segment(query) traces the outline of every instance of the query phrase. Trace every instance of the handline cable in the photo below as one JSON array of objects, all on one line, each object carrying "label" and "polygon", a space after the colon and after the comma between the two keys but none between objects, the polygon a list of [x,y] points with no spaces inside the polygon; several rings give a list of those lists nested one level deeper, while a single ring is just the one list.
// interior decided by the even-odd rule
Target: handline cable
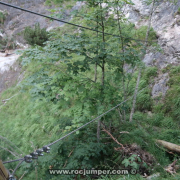
[{"label": "handline cable", "polygon": [[[120,105],[125,103],[127,101],[133,98],[135,96],[133,95],[124,101],[115,106],[99,116],[85,124],[81,126],[73,131],[72,131],[66,135],[55,141],[45,146],[49,147],[47,146],[52,146],[53,145],[61,140],[62,140],[68,136],[72,134],[80,129],[81,129],[86,126],[98,119],[105,115],[111,111],[115,109],[120,106]],[[154,83],[152,82],[153,83],[149,84],[145,87],[139,91],[138,91],[137,95],[138,94],[148,87]],[[161,77],[163,77],[162,75]]]},{"label": "handline cable", "polygon": [[[94,121],[99,118],[111,111],[116,108],[130,99],[134,97],[134,95],[132,96],[119,104],[114,107],[106,112],[102,114],[94,119],[87,123],[75,130],[69,133],[63,137],[45,146],[48,147],[46,146],[51,146],[56,143],[68,136],[72,134],[82,128]],[[14,162],[19,161],[24,159],[25,158],[21,158],[19,159],[7,161],[4,161],[3,164]],[[151,83],[139,91],[138,90],[138,94],[144,90],[146,88],[154,83],[153,81],[152,83]],[[157,79],[161,79],[163,76],[162,74],[162,76]],[[164,83],[159,83],[162,84]]]},{"label": "handline cable", "polygon": [[16,171],[24,161],[24,158],[23,161],[22,159],[20,163],[19,161],[19,163],[14,170],[12,174],[13,175],[14,175]]},{"label": "handline cable", "polygon": [[[133,96],[129,98],[117,105],[104,113],[94,119],[83,125],[73,131],[72,131],[59,139],[45,146],[47,147],[51,146],[67,137],[68,136],[79,130],[88,125],[96,120],[100,118],[111,111],[115,109],[119,106],[127,101],[133,97]],[[22,159],[19,159],[8,161],[3,162],[3,164],[10,163],[12,162],[24,160],[24,158],[20,158]]]},{"label": "handline cable", "polygon": [[83,26],[72,23],[62,20],[52,17],[42,14],[26,9],[16,6],[6,3],[0,1],[0,4],[10,7],[21,10],[26,12],[30,12],[29,13],[44,17],[49,19],[65,23],[66,24],[67,24],[81,28],[86,29],[92,31],[98,32],[102,34],[109,35],[116,37],[120,37],[125,39],[129,39],[142,42],[151,42],[153,41],[148,41],[137,39],[134,38],[121,36],[109,33],[104,33],[101,31],[97,31],[99,30],[92,29],[88,27]]},{"label": "handline cable", "polygon": [[[130,97],[124,101],[120,103],[104,113],[92,120],[78,128],[73,131],[72,131],[66,135],[55,141],[43,147],[44,149],[44,147],[48,147],[48,149],[50,145],[51,146],[57,143],[65,138],[70,135],[86,126],[91,123],[105,115],[111,111],[115,109],[122,104],[131,99],[135,96],[134,95]],[[2,163],[4,164],[13,162],[17,161],[21,161],[19,163],[16,167],[13,172],[9,177],[9,180],[13,179],[14,175],[16,171],[25,160],[27,162],[26,159],[26,157],[29,155],[25,156],[24,158],[8,161]],[[150,85],[152,85],[152,83],[148,85],[142,89],[136,94],[138,94],[145,89]],[[28,164],[30,162],[32,162],[32,160],[28,162]],[[46,152],[48,152],[47,150]]]},{"label": "handline cable", "polygon": [[[72,134],[86,126],[98,119],[105,115],[111,111],[115,109],[119,106],[127,101],[133,97],[132,95],[131,97],[120,103],[114,107],[102,114],[94,119],[83,125],[73,131],[72,131],[59,139],[45,146],[46,147],[52,146],[53,145],[62,140],[68,136]],[[17,161],[24,161],[24,158],[20,158],[22,159],[19,159],[8,161],[3,162],[3,164],[9,163]]]},{"label": "handline cable", "polygon": [[[99,116],[85,124],[81,126],[73,131],[72,131],[59,139],[45,146],[47,146],[47,147],[51,146],[67,137],[68,136],[79,130],[93,122],[98,119],[105,115],[111,111],[115,109],[120,106],[120,105],[125,103],[127,101],[133,98],[134,96],[134,95],[130,97],[124,101],[115,106]],[[139,93],[145,89],[146,88],[148,87],[146,87],[144,88],[137,93]]]},{"label": "handline cable", "polygon": [[[59,139],[58,139],[55,141],[45,146],[46,147],[52,146],[53,145],[62,140],[68,136],[79,130],[93,122],[98,119],[105,115],[111,111],[115,109],[119,106],[132,98],[134,97],[132,95],[131,97],[120,103],[104,113],[92,120],[76,129],[67,134]],[[24,158],[20,158],[22,159],[19,159],[8,161],[3,162],[3,164],[9,163],[17,161],[24,160]],[[140,93],[143,89],[147,88],[146,87],[144,88],[140,91],[137,93]]]},{"label": "handline cable", "polygon": [[7,161],[4,161],[3,164],[5,164],[18,161],[24,160],[24,158],[21,158],[19,159]]},{"label": "handline cable", "polygon": [[[93,122],[98,119],[105,115],[111,111],[115,109],[120,106],[120,105],[133,98],[134,96],[134,95],[130,97],[124,101],[120,103],[104,113],[92,120],[76,129],[67,134],[59,139],[58,139],[55,141],[49,144],[44,146],[44,147],[48,147],[53,145],[62,140],[68,136],[79,130]],[[3,162],[3,164],[9,163],[17,161],[24,160],[24,158],[20,158],[22,159],[19,159],[8,161]],[[138,94],[142,91],[149,86],[149,85],[145,87],[138,92]]]},{"label": "handline cable", "polygon": [[12,180],[14,180],[14,175],[16,171],[24,161],[24,158],[22,161],[18,163],[18,164],[12,173],[13,174],[9,174],[9,178],[7,179]]},{"label": "handline cable", "polygon": [[105,115],[111,111],[115,109],[119,106],[127,101],[133,97],[131,97],[127,99],[114,107],[102,114],[94,119],[83,125],[73,131],[72,131],[59,139],[45,146],[49,146],[48,147],[53,145],[58,142],[62,140],[68,136],[79,130],[93,122],[98,119]]}]

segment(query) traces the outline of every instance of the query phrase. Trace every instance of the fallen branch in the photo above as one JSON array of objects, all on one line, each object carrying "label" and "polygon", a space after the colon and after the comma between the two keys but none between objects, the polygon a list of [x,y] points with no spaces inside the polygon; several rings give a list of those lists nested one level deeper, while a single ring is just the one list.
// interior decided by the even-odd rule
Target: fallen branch
[{"label": "fallen branch", "polygon": [[74,150],[74,147],[73,150],[69,153],[68,157],[70,157]]},{"label": "fallen branch", "polygon": [[[102,127],[104,132],[105,131],[114,141],[124,149],[124,148],[123,144],[119,143],[117,139],[114,137],[113,136],[110,132],[105,129],[103,125]],[[101,122],[101,124],[102,124],[102,123]]]},{"label": "fallen branch", "polygon": [[21,180],[27,172],[25,171],[22,176],[21,176],[19,180]]},{"label": "fallen branch", "polygon": [[129,134],[129,132],[127,131],[121,131],[120,134],[126,133],[124,134]]},{"label": "fallen branch", "polygon": [[164,147],[169,150],[175,152],[180,153],[180,146],[166,141],[160,140],[156,140],[156,142]]},{"label": "fallen branch", "polygon": [[159,146],[158,143],[155,143],[156,145],[159,149],[164,150],[168,153],[170,154],[174,154],[174,153],[170,151],[169,152],[167,148],[167,150],[162,147]]},{"label": "fallen branch", "polygon": [[176,173],[176,170],[180,167],[177,165],[175,165],[177,161],[176,159],[174,162],[169,165],[167,165],[169,166],[165,168],[165,172],[166,171],[172,175]]},{"label": "fallen branch", "polygon": [[[69,158],[72,154],[74,150],[74,147],[69,154],[68,156]],[[63,167],[64,168],[65,168],[67,164],[67,159]]]}]

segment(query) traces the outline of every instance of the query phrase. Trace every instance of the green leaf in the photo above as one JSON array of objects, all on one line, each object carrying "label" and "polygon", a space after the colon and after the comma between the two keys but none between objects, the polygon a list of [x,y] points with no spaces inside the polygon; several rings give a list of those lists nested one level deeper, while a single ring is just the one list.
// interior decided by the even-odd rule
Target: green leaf
[{"label": "green leaf", "polygon": [[124,159],[122,162],[122,165],[123,163],[126,168],[129,164],[130,166],[130,163],[128,159]]},{"label": "green leaf", "polygon": [[135,163],[137,162],[133,162],[129,165],[132,167],[136,169],[140,168],[139,167],[139,164]]}]

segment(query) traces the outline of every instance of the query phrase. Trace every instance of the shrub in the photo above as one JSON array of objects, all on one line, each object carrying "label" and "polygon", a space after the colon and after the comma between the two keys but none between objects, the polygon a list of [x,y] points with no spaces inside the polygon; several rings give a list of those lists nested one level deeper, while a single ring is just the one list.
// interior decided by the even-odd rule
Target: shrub
[{"label": "shrub", "polygon": [[[141,26],[138,30],[137,29],[136,36],[140,39],[144,40],[144,37],[146,37],[147,28],[149,27],[146,26]],[[151,26],[148,37],[148,41],[152,41],[157,39],[156,33],[152,27]]]},{"label": "shrub", "polygon": [[63,0],[46,0],[46,5],[59,4],[63,3]]},{"label": "shrub", "polygon": [[47,32],[45,28],[42,28],[41,30],[40,25],[41,24],[37,23],[36,22],[35,27],[34,29],[29,26],[25,28],[24,33],[24,38],[29,45],[37,45],[42,46],[45,44],[43,43],[47,41],[49,37],[49,33]]},{"label": "shrub", "polygon": [[178,14],[180,14],[180,8],[179,6],[177,13]]},{"label": "shrub", "polygon": [[53,5],[61,5],[68,1],[71,1],[69,0],[64,1],[66,0],[46,0],[45,3],[45,4],[50,6]]},{"label": "shrub", "polygon": [[144,75],[146,80],[148,80],[148,81],[153,78],[157,76],[157,71],[158,71],[157,67],[148,67],[146,70]]},{"label": "shrub", "polygon": [[16,48],[16,44],[14,38],[15,37],[3,36],[5,37],[0,37],[0,49],[10,49],[8,50],[12,49],[15,49]]},{"label": "shrub", "polygon": [[5,14],[4,13],[0,11],[0,24],[3,24],[5,19]]}]

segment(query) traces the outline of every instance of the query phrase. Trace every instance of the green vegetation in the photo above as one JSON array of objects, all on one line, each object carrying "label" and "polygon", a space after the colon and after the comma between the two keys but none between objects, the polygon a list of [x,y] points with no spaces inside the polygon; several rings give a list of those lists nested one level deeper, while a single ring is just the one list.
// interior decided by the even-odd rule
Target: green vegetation
[{"label": "green vegetation", "polygon": [[178,14],[180,14],[180,8],[179,6],[177,13]]},{"label": "green vegetation", "polygon": [[4,24],[5,18],[6,16],[4,12],[0,11],[0,24]]},{"label": "green vegetation", "polygon": [[45,28],[42,28],[41,30],[40,25],[39,23],[36,23],[34,29],[33,29],[30,27],[29,26],[25,28],[24,33],[24,38],[28,44],[33,46],[36,45],[43,46],[46,41],[47,41],[49,37],[48,33]]},{"label": "green vegetation", "polygon": [[[123,18],[115,19],[111,16],[107,16],[108,8],[102,8],[100,1],[95,1],[87,0],[87,6],[74,13],[73,23],[81,22],[82,25],[97,29],[103,33],[98,33],[81,29],[81,31],[74,27],[67,25],[51,32],[50,32],[48,41],[42,46],[34,46],[24,51],[19,61],[25,74],[23,82],[19,85],[6,90],[1,94],[0,101],[0,119],[1,135],[5,137],[14,143],[12,150],[19,158],[19,154],[26,155],[54,141],[72,131],[125,100],[129,98],[133,95],[135,89],[138,73],[136,67],[142,64],[140,60],[139,54],[143,52],[143,44],[131,39],[138,38],[144,39],[147,27],[142,27],[136,30],[133,24],[126,22]],[[105,115],[99,120],[101,127],[97,126],[97,122],[92,123],[56,144],[52,146],[51,153],[39,158],[38,161],[34,160],[31,164],[23,163],[16,174],[19,179],[26,172],[24,179],[28,180],[35,179],[64,180],[81,179],[89,179],[98,178],[102,180],[119,179],[141,179],[144,174],[150,175],[158,172],[161,176],[153,179],[171,179],[175,178],[163,169],[179,156],[175,154],[171,154],[156,144],[154,139],[159,139],[178,144],[180,135],[179,126],[179,100],[178,96],[179,92],[178,84],[180,75],[180,67],[167,69],[170,73],[170,88],[163,102],[155,103],[151,96],[151,89],[148,85],[152,83],[154,78],[158,75],[158,70],[154,67],[144,68],[139,87],[140,92],[137,96],[137,102],[133,121],[129,123],[129,117],[132,104],[132,99]],[[47,171],[50,167],[53,169],[112,169],[134,168],[138,170],[138,175],[122,176],[90,176],[62,175],[56,176],[50,175]],[[7,151],[0,149],[0,153],[3,160],[9,159],[15,159],[15,157]],[[108,136],[105,130],[111,133],[124,147],[124,149]],[[113,3],[107,2],[108,7],[118,8],[123,5],[119,2]],[[110,36],[105,36],[105,32],[119,34],[121,38]],[[149,38],[149,40],[155,40],[156,36],[152,28]],[[34,42],[40,39],[40,28],[37,24],[38,32]],[[7,145],[1,138],[0,143],[0,147],[6,147]],[[8,164],[5,166],[9,169],[14,169],[14,164]],[[124,70],[126,64],[132,73]],[[14,97],[4,103],[7,98]],[[148,46],[154,45],[154,43],[149,43]],[[103,132],[103,125],[106,127]],[[32,31],[31,27],[27,31]],[[33,46],[38,43],[32,43]],[[120,17],[120,14],[115,14]]]},{"label": "green vegetation", "polygon": [[[137,39],[142,39],[143,40],[146,35],[147,30],[147,26],[141,26],[138,30],[136,36],[139,38]],[[156,34],[156,33],[151,26],[148,38],[148,41],[152,41],[157,39]]]},{"label": "green vegetation", "polygon": [[174,16],[179,15],[180,15],[180,7],[178,7],[178,9],[176,13],[174,13]]},{"label": "green vegetation", "polygon": [[50,5],[54,4],[58,5],[63,3],[65,1],[63,0],[46,0],[46,5]]},{"label": "green vegetation", "polygon": [[3,36],[5,37],[0,37],[0,49],[15,49],[16,48],[16,44],[14,40],[14,37]]},{"label": "green vegetation", "polygon": [[69,1],[72,5],[73,4],[75,3],[71,0],[46,0],[45,5],[50,6],[55,5],[59,7],[60,6],[67,6],[65,5],[69,4]]},{"label": "green vegetation", "polygon": [[179,94],[180,90],[179,86],[180,78],[179,79],[180,71],[180,66],[175,66],[177,67],[171,67],[171,69],[169,71],[170,79],[168,83],[168,84],[170,87],[170,88],[167,94],[165,101],[166,105],[165,104],[166,109],[165,107],[166,113],[168,113],[171,117],[172,115],[173,119],[177,121],[180,120],[179,101],[180,103],[179,99],[180,100]]}]

